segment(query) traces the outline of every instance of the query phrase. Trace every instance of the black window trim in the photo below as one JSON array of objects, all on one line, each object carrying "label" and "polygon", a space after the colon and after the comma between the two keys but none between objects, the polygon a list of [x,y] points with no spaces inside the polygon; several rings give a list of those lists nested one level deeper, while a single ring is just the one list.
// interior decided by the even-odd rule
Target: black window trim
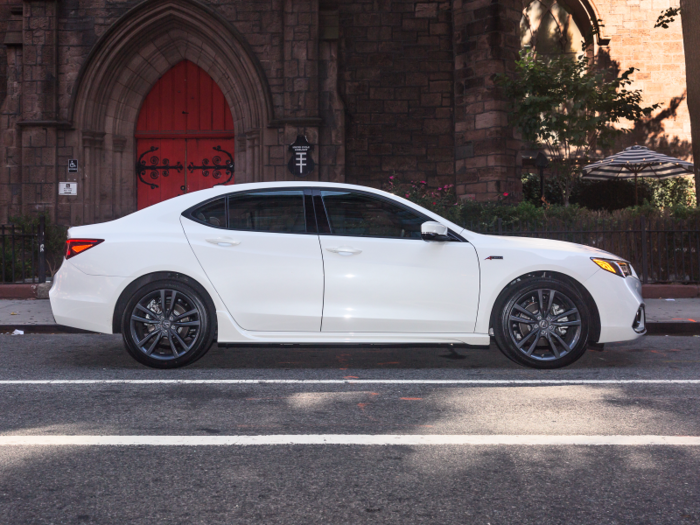
[{"label": "black window trim", "polygon": [[[310,198],[308,198],[307,191],[311,188],[301,187],[276,187],[267,189],[262,188],[240,191],[219,195],[198,203],[182,212],[181,215],[199,224],[216,229],[231,231],[241,231],[259,233],[297,235],[318,235],[316,225],[316,231],[309,231],[308,217],[314,215],[314,209]],[[303,196],[304,215],[306,232],[272,232],[257,230],[253,230],[233,229],[229,228],[229,197],[261,192],[277,192],[292,191],[301,192]],[[225,207],[226,221],[226,226],[215,226],[209,223],[202,221],[193,215],[195,211],[203,206],[223,198]],[[309,205],[311,207],[309,214]]]},{"label": "black window trim", "polygon": [[[436,222],[434,219],[411,207],[407,206],[388,197],[367,191],[345,188],[340,188],[336,189],[323,187],[316,188],[320,197],[322,191],[345,191],[360,194],[382,200],[396,206],[413,213],[424,219],[424,222],[431,221]],[[426,242],[421,239],[378,236],[339,235],[334,233],[327,211],[325,207],[325,203],[323,203],[323,208],[322,212],[316,209],[316,213],[323,213],[330,228],[330,233],[319,233],[319,235],[364,238],[391,239]],[[452,241],[459,242],[468,242],[468,241],[448,227],[448,234]],[[323,202],[322,196],[320,201]],[[317,223],[319,222],[317,216]]]},{"label": "black window trim", "polygon": [[[278,187],[266,189],[262,188],[233,192],[216,196],[204,201],[200,202],[184,211],[181,215],[197,223],[216,229],[221,229],[231,231],[247,231],[259,233],[285,234],[292,235],[310,235],[341,236],[334,233],[321,195],[321,191],[344,191],[361,194],[379,199],[414,213],[427,221],[435,221],[432,218],[411,207],[387,197],[368,191],[359,190],[352,188],[339,188],[312,186]],[[250,193],[256,193],[262,191],[268,192],[301,191],[304,197],[305,232],[268,232],[256,230],[234,230],[228,228],[229,220],[229,210],[228,201],[230,196],[244,195]],[[215,226],[200,220],[194,216],[193,212],[203,206],[222,198],[225,200],[226,226]],[[348,237],[409,240],[426,242],[421,239],[375,236],[354,236],[342,235]],[[448,234],[453,241],[460,242],[469,242],[464,238],[448,227]],[[310,215],[316,218],[315,231],[310,231],[308,220]],[[321,224],[324,220],[331,233],[321,233]],[[314,205],[314,197],[319,197],[323,209]]]}]

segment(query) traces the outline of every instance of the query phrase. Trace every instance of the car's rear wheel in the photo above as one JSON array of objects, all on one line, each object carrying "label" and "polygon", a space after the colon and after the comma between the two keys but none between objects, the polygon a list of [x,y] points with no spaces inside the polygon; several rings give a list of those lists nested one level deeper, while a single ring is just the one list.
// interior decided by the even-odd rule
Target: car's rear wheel
[{"label": "car's rear wheel", "polygon": [[534,368],[549,369],[564,367],[578,360],[586,351],[590,328],[590,314],[584,300],[576,289],[567,283],[558,279],[541,277],[523,280],[515,284],[504,293],[496,304],[497,312],[493,328],[496,342],[500,350],[509,358],[517,363]]},{"label": "car's rear wheel", "polygon": [[213,343],[215,334],[213,314],[202,294],[193,288],[181,282],[169,280],[150,283],[137,290],[128,301],[123,313],[121,327],[126,348],[130,355],[142,364],[155,368],[175,368],[187,365],[202,357],[209,349]]}]

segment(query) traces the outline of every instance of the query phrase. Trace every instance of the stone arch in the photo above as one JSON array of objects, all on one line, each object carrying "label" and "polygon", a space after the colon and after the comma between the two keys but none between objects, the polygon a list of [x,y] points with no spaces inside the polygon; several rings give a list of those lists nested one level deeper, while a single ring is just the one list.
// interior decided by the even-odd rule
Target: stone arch
[{"label": "stone arch", "polygon": [[265,128],[273,117],[272,100],[268,83],[262,67],[242,35],[208,8],[192,0],[156,0],[143,3],[129,11],[100,38],[80,71],[69,109],[69,116],[77,133],[76,140],[83,168],[83,222],[107,219],[136,210],[134,132],[141,105],[152,87],[169,69],[182,60],[189,60],[205,70],[221,88],[231,109],[235,128],[244,141],[237,150],[236,179],[240,182],[262,180],[262,153]]},{"label": "stone arch", "polygon": [[[566,40],[567,24],[572,26],[568,28],[569,36],[575,36],[590,43],[587,49],[587,55],[595,55],[597,47],[609,45],[609,39],[602,35],[603,28],[596,6],[589,0],[523,0],[523,15],[520,26],[521,41],[536,39],[542,23],[546,21],[553,22],[556,27],[558,35],[562,40]],[[541,20],[530,20],[528,11],[534,6],[538,8],[533,11],[543,17]],[[572,51],[580,49],[580,42],[567,42],[573,49],[562,51]],[[563,13],[568,20],[562,18]],[[556,8],[561,12],[555,13]]]}]

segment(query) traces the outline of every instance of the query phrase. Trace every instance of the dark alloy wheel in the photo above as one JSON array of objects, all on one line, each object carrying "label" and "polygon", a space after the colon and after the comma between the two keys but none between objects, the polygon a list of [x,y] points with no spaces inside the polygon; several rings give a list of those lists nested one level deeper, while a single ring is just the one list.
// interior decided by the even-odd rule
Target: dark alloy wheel
[{"label": "dark alloy wheel", "polygon": [[497,344],[503,353],[513,361],[530,367],[546,369],[567,366],[581,357],[585,351],[588,343],[590,315],[585,303],[578,291],[567,283],[551,278],[534,278],[519,282],[510,288],[496,304],[498,315],[494,327],[494,333]]},{"label": "dark alloy wheel", "polygon": [[185,284],[175,281],[164,281],[151,283],[136,291],[126,306],[122,320],[122,333],[128,352],[137,360],[145,365],[157,368],[174,368],[188,365],[205,354],[213,343],[212,315],[200,293]]}]

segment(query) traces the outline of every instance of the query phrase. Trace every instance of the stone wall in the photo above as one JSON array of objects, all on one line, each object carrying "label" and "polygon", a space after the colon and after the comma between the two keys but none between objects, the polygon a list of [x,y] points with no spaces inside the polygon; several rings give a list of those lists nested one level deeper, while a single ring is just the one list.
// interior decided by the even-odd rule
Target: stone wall
[{"label": "stone wall", "polygon": [[602,51],[609,53],[611,60],[623,70],[632,66],[639,70],[634,75],[634,88],[643,89],[644,103],[649,105],[657,103],[663,105],[655,114],[655,118],[638,127],[623,145],[638,143],[684,159],[692,160],[690,124],[686,100],[685,64],[681,23],[679,18],[666,29],[654,27],[657,18],[667,7],[677,7],[680,0],[608,0],[595,2],[600,16],[604,23],[603,35],[611,41]]},{"label": "stone wall", "polygon": [[339,63],[341,80],[340,89],[347,109],[346,138],[346,178],[348,182],[381,186],[393,174],[404,180],[428,180],[435,186],[454,182],[453,75],[454,63],[451,38],[451,7],[449,2],[417,2],[413,0],[350,0],[339,4],[341,44]]}]

